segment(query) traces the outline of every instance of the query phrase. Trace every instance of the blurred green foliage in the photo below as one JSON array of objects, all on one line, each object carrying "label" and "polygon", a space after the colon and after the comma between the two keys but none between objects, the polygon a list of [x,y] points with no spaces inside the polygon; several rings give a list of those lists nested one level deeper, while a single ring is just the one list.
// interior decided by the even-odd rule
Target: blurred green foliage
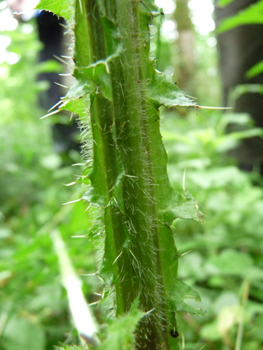
[{"label": "blurred green foliage", "polygon": [[[168,150],[169,163],[168,170],[172,184],[178,192],[184,185],[186,190],[194,194],[199,206],[205,213],[205,221],[203,225],[184,220],[178,220],[174,222],[174,234],[181,253],[179,268],[179,275],[188,284],[194,287],[199,293],[202,299],[202,307],[206,312],[206,317],[198,318],[188,315],[182,315],[181,326],[186,340],[185,349],[198,349],[205,344],[208,349],[229,349],[234,348],[240,324],[244,322],[245,326],[242,349],[256,349],[262,346],[262,339],[259,326],[262,319],[263,260],[262,223],[263,201],[262,179],[256,172],[249,174],[240,171],[233,160],[227,158],[224,153],[238,142],[234,134],[225,135],[225,127],[227,123],[233,116],[203,109],[198,115],[193,111],[185,118],[180,117],[174,113],[165,111],[163,121],[163,131],[164,141]],[[262,186],[255,186],[251,183],[259,182]],[[245,122],[249,122],[248,116],[243,116]],[[184,170],[186,179],[183,184]]]},{"label": "blurred green foliage", "polygon": [[[35,31],[28,32],[24,27],[30,24],[20,24],[17,30],[5,34],[11,37],[12,43],[8,48],[21,58],[13,65],[2,64],[0,70],[0,103],[2,114],[0,122],[0,206],[0,350],[50,350],[61,343],[77,343],[76,333],[69,317],[66,295],[60,283],[57,258],[53,250],[49,234],[53,227],[59,227],[67,246],[74,265],[79,274],[94,273],[96,262],[91,243],[86,239],[70,238],[75,235],[86,235],[91,225],[89,215],[85,213],[85,206],[80,202],[62,209],[61,204],[76,198],[86,190],[64,187],[65,183],[74,181],[75,173],[82,173],[76,168],[62,166],[62,161],[53,149],[49,120],[38,120],[46,111],[39,110],[37,94],[47,88],[46,82],[37,82],[36,76],[42,69],[37,62],[37,53],[40,48]],[[172,110],[164,110],[162,124],[164,140],[168,153],[169,164],[168,169],[172,185],[179,192],[184,188],[194,194],[198,204],[197,210],[206,213],[204,225],[192,221],[176,220],[173,228],[180,255],[179,272],[181,279],[198,291],[202,299],[202,306],[207,316],[201,317],[180,314],[180,329],[186,341],[183,349],[199,350],[205,344],[207,349],[226,350],[234,348],[237,337],[243,337],[242,349],[251,350],[261,349],[263,342],[262,330],[263,314],[263,251],[262,228],[263,199],[262,178],[255,172],[248,174],[240,171],[234,161],[225,156],[225,152],[236,144],[239,138],[249,135],[225,135],[225,126],[232,115],[210,110],[192,110],[185,118]],[[197,36],[197,50],[199,59],[197,91],[202,104],[217,105],[219,100],[218,78],[215,74],[212,83],[207,74],[216,68],[216,54],[214,46],[207,47],[208,37]],[[163,39],[159,65],[161,70],[172,64],[170,59],[173,49],[170,43]],[[97,280],[89,277],[84,279],[84,291],[88,301],[94,302],[93,292],[98,290]],[[244,123],[250,122],[247,116],[242,116]],[[77,163],[80,159],[78,155],[72,154]]]},{"label": "blurred green foliage", "polygon": [[[223,32],[244,24],[262,24],[263,22],[263,16],[262,12],[263,8],[263,1],[261,0],[260,0],[255,3],[253,3],[244,10],[243,11],[239,11],[235,16],[232,16],[223,20],[218,29],[219,32]],[[226,3],[221,4],[226,6]]]},{"label": "blurred green foliage", "polygon": [[[54,227],[59,227],[78,273],[92,273],[96,270],[91,244],[83,245],[83,240],[70,238],[74,235],[85,235],[90,224],[85,211],[86,207],[81,203],[69,206],[61,207],[62,203],[77,198],[80,194],[79,189],[65,187],[64,184],[74,181],[75,174],[82,172],[76,167],[62,167],[62,159],[54,152],[51,131],[51,122],[47,120],[40,121],[39,118],[47,112],[38,108],[38,94],[47,88],[47,81],[37,81],[37,76],[41,71],[58,69],[58,65],[55,61],[42,64],[37,63],[40,45],[37,39],[34,23],[21,23],[15,31],[3,33],[12,39],[8,51],[18,54],[18,62],[11,65],[2,62],[0,72],[0,105],[2,112],[0,123],[0,161],[1,165],[0,178],[0,334],[0,350],[29,350],[54,349],[54,345],[64,341],[76,342],[68,311],[66,295],[60,284],[57,258],[54,252],[49,234]],[[96,286],[96,280],[89,279],[89,284],[84,284],[84,291],[89,299]],[[72,159],[79,163],[81,156],[73,152]]]}]

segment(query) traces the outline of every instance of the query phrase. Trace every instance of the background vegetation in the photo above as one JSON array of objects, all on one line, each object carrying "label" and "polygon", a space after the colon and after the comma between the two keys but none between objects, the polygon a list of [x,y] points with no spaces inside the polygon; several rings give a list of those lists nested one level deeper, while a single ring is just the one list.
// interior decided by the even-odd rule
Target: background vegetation
[{"label": "background vegetation", "polygon": [[[55,226],[61,233],[74,266],[78,274],[90,274],[94,272],[96,260],[91,241],[71,237],[85,235],[91,224],[83,203],[79,202],[61,208],[62,203],[76,199],[85,188],[65,187],[64,184],[74,181],[76,175],[82,172],[81,166],[73,167],[63,165],[60,156],[54,152],[50,127],[54,119],[39,121],[39,117],[46,113],[38,108],[38,93],[47,88],[45,82],[38,82],[36,77],[42,69],[54,69],[37,64],[37,54],[40,48],[33,22],[19,24],[15,30],[1,33],[12,40],[7,50],[18,55],[18,61],[12,64],[2,63],[0,70],[0,103],[2,114],[0,121],[0,203],[1,207],[0,230],[0,350],[29,350],[54,349],[53,345],[78,342],[77,335],[70,318],[66,294],[60,282],[58,259],[49,234]],[[246,133],[230,135],[225,134],[226,124],[234,115],[215,110],[162,110],[162,132],[169,159],[168,169],[171,183],[176,190],[181,192],[185,170],[185,188],[195,196],[199,207],[205,212],[204,224],[183,220],[175,220],[173,231],[182,256],[179,261],[179,277],[198,291],[202,299],[202,308],[207,312],[204,317],[191,316],[185,313],[180,315],[180,328],[183,334],[182,347],[190,350],[199,349],[203,346],[208,349],[260,349],[263,343],[262,327],[263,321],[262,293],[263,289],[262,228],[263,199],[262,180],[256,172],[249,173],[240,172],[234,160],[226,157],[225,152],[236,144],[240,137],[247,137]],[[206,35],[195,32],[195,71],[188,93],[194,92],[200,105],[220,105],[220,85],[217,70],[215,41],[213,32]],[[176,39],[164,34],[159,37],[153,27],[153,50],[157,47],[159,39],[161,53],[157,65],[162,69],[175,69],[178,64],[176,56]],[[98,280],[92,276],[83,278],[83,290],[88,302],[92,303],[98,299],[94,293],[102,290]],[[70,154],[73,163],[81,163],[81,157],[73,150]],[[93,305],[94,312],[102,323],[105,316]],[[239,120],[245,124],[252,123],[246,114]]]}]

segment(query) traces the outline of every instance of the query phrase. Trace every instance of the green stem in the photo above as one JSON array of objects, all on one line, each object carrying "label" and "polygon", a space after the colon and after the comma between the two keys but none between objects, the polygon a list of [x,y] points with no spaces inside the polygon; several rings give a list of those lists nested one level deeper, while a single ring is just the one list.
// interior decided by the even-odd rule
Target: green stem
[{"label": "green stem", "polygon": [[247,302],[249,295],[249,291],[250,285],[248,280],[247,279],[244,281],[243,290],[242,299],[240,307],[241,311],[240,319],[238,323],[238,328],[236,342],[235,346],[235,350],[241,350],[242,346],[243,335],[244,331],[244,326],[245,310]]},{"label": "green stem", "polygon": [[[76,0],[76,50],[87,41],[89,49],[81,60],[75,53],[76,66],[75,74],[84,79],[77,67],[87,67],[87,66],[112,55],[119,49],[119,54],[108,62],[112,89],[112,102],[108,100],[100,93],[99,87],[92,97],[91,114],[91,126],[93,138],[93,168],[90,178],[95,192],[105,198],[105,214],[104,218],[106,235],[104,259],[100,273],[107,276],[107,282],[115,286],[116,294],[116,314],[120,315],[129,310],[137,296],[140,302],[140,308],[146,312],[152,310],[140,323],[137,333],[137,349],[178,349],[178,339],[170,334],[176,335],[177,330],[174,305],[167,301],[174,291],[172,281],[176,279],[177,271],[176,249],[170,228],[171,220],[164,217],[163,194],[169,197],[172,191],[167,177],[166,166],[166,156],[159,129],[159,115],[157,109],[149,102],[147,92],[149,82],[152,77],[152,69],[149,59],[149,30],[148,25],[152,17],[147,4],[136,0],[110,0],[104,2],[105,15],[99,12],[99,3],[95,0],[82,0],[82,10]],[[122,207],[114,205],[115,196],[114,191],[117,181],[121,177]],[[112,27],[112,31],[104,30],[105,23]]]},{"label": "green stem", "polygon": [[147,100],[147,83],[150,78],[149,47],[148,37],[149,33],[148,24],[150,20],[149,12],[145,21],[145,14],[141,15],[140,6],[145,6],[137,1],[119,0],[117,4],[116,13],[121,45],[123,50],[119,58],[110,65],[113,95],[114,112],[118,150],[124,170],[123,189],[125,212],[130,238],[130,247],[135,276],[134,275],[135,290],[141,291],[140,298],[141,306],[146,312],[154,307],[154,311],[146,322],[146,327],[142,327],[139,343],[152,349],[159,348],[161,344],[167,348],[177,348],[177,340],[170,335],[170,331],[177,332],[174,309],[169,310],[172,305],[166,305],[166,294],[174,292],[169,286],[171,279],[175,279],[177,274],[177,262],[174,258],[176,251],[173,240],[171,230],[164,222],[164,218],[158,213],[164,189],[168,192],[171,190],[166,173],[166,163],[160,164],[160,157],[165,154],[159,130],[159,117],[158,112]]},{"label": "green stem", "polygon": [[[86,184],[88,176],[91,183],[83,198],[91,204],[99,206],[97,222],[93,224],[101,229],[100,235],[105,238],[104,253],[98,273],[107,285],[105,294],[114,299],[113,312],[118,318],[115,324],[131,319],[132,325],[128,338],[123,334],[124,346],[133,341],[134,326],[143,313],[136,310],[137,306],[145,313],[136,328],[136,349],[167,350],[179,350],[179,337],[176,321],[176,312],[180,310],[196,313],[192,307],[184,303],[184,299],[190,295],[198,301],[198,295],[177,279],[178,255],[170,226],[175,218],[198,219],[196,204],[191,195],[186,192],[182,199],[175,195],[170,185],[167,175],[167,158],[160,132],[160,120],[158,108],[162,105],[170,107],[177,106],[195,106],[196,102],[189,99],[180,91],[171,78],[154,70],[149,58],[150,39],[149,26],[154,16],[158,15],[152,0],[75,0],[74,33],[75,31],[74,74],[76,80],[63,101],[60,110],[67,109],[79,115],[83,134],[83,141],[90,130],[92,138],[93,165],[85,170],[82,182]],[[71,20],[70,13],[71,2],[45,1],[48,9]],[[129,316],[119,317],[130,312]],[[138,313],[134,319],[134,310]]]},{"label": "green stem", "polygon": [[[117,163],[117,159],[115,143],[112,132],[113,124],[112,103],[100,94],[95,93],[93,97],[90,111],[91,119],[91,125],[93,140],[93,169],[90,178],[93,186],[97,192],[106,198],[108,204],[112,196],[112,191],[117,179],[119,168]],[[118,280],[114,279],[110,282],[116,285],[117,310],[117,314],[122,314],[129,309],[131,303],[130,299],[134,300],[131,283],[130,273],[129,259],[124,255],[116,260],[116,258],[121,252],[126,239],[125,226],[123,222],[123,218],[119,210],[112,206],[105,207],[105,229],[106,233],[105,246],[105,252],[107,249],[107,258],[112,266],[114,276],[118,276]],[[75,61],[76,67],[75,71],[78,75],[78,67],[85,67],[97,61],[105,58],[105,46],[102,27],[97,6],[96,1],[92,0],[83,2],[80,9],[80,2],[76,0],[75,51]],[[78,49],[82,50],[82,44],[89,49],[84,56],[78,55]]]}]

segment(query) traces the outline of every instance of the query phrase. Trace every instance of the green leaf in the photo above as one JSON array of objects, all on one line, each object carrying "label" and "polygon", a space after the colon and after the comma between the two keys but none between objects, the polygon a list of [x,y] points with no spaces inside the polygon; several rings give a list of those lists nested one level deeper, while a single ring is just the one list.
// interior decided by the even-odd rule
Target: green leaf
[{"label": "green leaf", "polygon": [[209,258],[205,267],[209,273],[213,271],[213,274],[220,274],[246,276],[248,271],[253,265],[253,261],[249,254],[243,253],[229,249],[222,251],[218,256],[212,256]]},{"label": "green leaf", "polygon": [[101,192],[100,189],[96,188],[96,189],[92,186],[90,185],[88,189],[82,197],[82,199],[83,199],[89,203],[94,205],[101,206],[105,207],[107,205],[107,201],[105,195],[102,194],[102,190]]},{"label": "green leaf", "polygon": [[62,98],[63,103],[59,108],[59,110],[67,110],[73,113],[77,114],[81,117],[86,115],[89,114],[90,100],[90,94],[94,92],[94,89],[92,85],[87,83],[83,83],[83,82],[78,80],[74,82],[74,84],[70,88],[67,94],[64,98]]},{"label": "green leaf", "polygon": [[247,78],[251,78],[263,72],[263,61],[261,61],[259,62],[253,66],[246,72],[246,76]]},{"label": "green leaf", "polygon": [[85,81],[90,80],[94,82],[99,89],[103,96],[112,102],[112,90],[111,79],[109,70],[109,66],[110,62],[118,57],[122,51],[121,45],[118,45],[115,52],[107,57],[108,58],[104,60],[100,60],[86,67],[76,67],[74,71],[74,76],[76,71],[82,74],[82,80],[85,76]]},{"label": "green leaf", "polygon": [[44,331],[38,326],[30,322],[25,318],[20,317],[16,316],[12,316],[8,321],[2,335],[4,340],[5,340],[6,348],[10,350],[42,350],[45,346],[45,338]]},{"label": "green leaf", "polygon": [[183,196],[176,195],[173,193],[171,194],[170,199],[166,201],[167,207],[163,212],[165,220],[170,224],[171,222],[178,218],[183,219],[190,219],[198,221],[203,222],[204,213],[199,212],[198,207],[195,200],[191,194],[187,192],[182,195]]},{"label": "green leaf", "polygon": [[86,348],[85,349],[82,347],[80,347],[75,345],[69,346],[71,345],[67,345],[65,346],[59,347],[55,346],[55,349],[58,350],[85,350]]},{"label": "green leaf", "polygon": [[61,17],[65,18],[66,20],[70,20],[72,17],[74,2],[74,0],[62,0],[64,1],[58,0],[41,0],[41,1],[35,8],[39,10],[44,10],[52,12],[58,16]]},{"label": "green leaf", "polygon": [[77,68],[80,72],[84,74],[88,80],[92,80],[97,86],[104,97],[112,101],[112,97],[111,80],[108,69],[107,63],[106,59],[105,61],[99,61],[94,64],[84,68],[83,67],[79,68]]},{"label": "green leaf", "polygon": [[201,302],[201,299],[198,293],[189,286],[183,282],[177,279],[176,279],[172,282],[173,284],[174,291],[173,293],[170,297],[170,302],[172,303],[173,307],[176,311],[185,311],[189,313],[194,314],[201,316],[204,316],[205,313],[200,309],[197,309],[185,303],[184,299],[192,299],[196,301],[197,302]]},{"label": "green leaf", "polygon": [[49,60],[42,62],[38,64],[37,69],[38,73],[47,73],[52,72],[61,73],[63,72],[63,68],[62,64],[54,60]]},{"label": "green leaf", "polygon": [[210,324],[205,324],[202,328],[200,332],[202,338],[207,339],[213,341],[217,341],[221,339],[221,336],[218,330],[218,324],[217,320],[215,320],[209,323]]},{"label": "green leaf", "polygon": [[[103,191],[99,188],[100,183],[98,180],[96,188],[92,186],[89,186],[89,188],[85,193],[82,198],[88,202],[89,203],[100,206],[105,207],[110,204],[111,205],[116,207],[116,205],[123,214],[124,212],[124,206],[122,194],[123,194],[123,174],[124,176],[123,170],[117,177],[114,185],[113,186],[111,193],[111,197],[109,201],[108,202],[104,193],[103,195]],[[91,179],[95,176],[94,170],[89,174]]]},{"label": "green leaf", "polygon": [[229,4],[235,0],[219,0],[218,5],[218,6],[223,7]]},{"label": "green leaf", "polygon": [[135,300],[132,306],[129,314],[118,318],[109,326],[107,330],[107,334],[106,338],[102,343],[97,349],[100,350],[133,350],[135,346],[135,336],[134,332],[138,323],[143,317],[146,314],[138,309],[138,300]]},{"label": "green leaf", "polygon": [[93,90],[92,85],[87,82],[84,83],[78,80],[76,80],[72,86],[70,88],[67,94],[64,98],[66,101],[69,100],[76,100],[81,98],[87,94],[88,94],[92,93],[94,89]]},{"label": "green leaf", "polygon": [[230,167],[219,168],[221,167],[216,167],[213,169],[202,170],[195,172],[190,175],[191,180],[196,184],[197,184],[199,188],[202,188],[206,190],[214,188],[218,188],[230,185],[239,181],[242,176],[237,168],[233,166],[228,166]]},{"label": "green leaf", "polygon": [[233,95],[235,99],[239,98],[242,94],[249,93],[258,93],[263,94],[263,85],[261,84],[241,84],[243,85],[238,85],[234,88],[233,93]]},{"label": "green leaf", "polygon": [[263,2],[262,0],[250,6],[246,9],[240,12],[236,15],[226,19],[222,21],[222,22],[218,29],[218,32],[221,33],[241,25],[250,24],[262,24],[263,22]]},{"label": "green leaf", "polygon": [[154,70],[151,81],[149,85],[149,92],[148,90],[149,97],[156,107],[163,105],[167,107],[174,107],[179,106],[184,107],[189,106],[193,106],[193,107],[197,105],[196,101],[186,96],[184,92],[180,90],[172,78],[165,74]]},{"label": "green leaf", "polygon": [[157,8],[153,1],[151,0],[142,0],[144,1],[140,1],[142,5],[142,6],[149,11],[149,9],[152,13],[153,12],[157,10]]}]

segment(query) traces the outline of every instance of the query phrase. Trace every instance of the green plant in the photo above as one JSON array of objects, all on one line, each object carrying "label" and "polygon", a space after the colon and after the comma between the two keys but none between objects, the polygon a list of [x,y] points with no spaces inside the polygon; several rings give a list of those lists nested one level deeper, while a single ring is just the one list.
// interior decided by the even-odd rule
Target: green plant
[{"label": "green plant", "polygon": [[[234,15],[230,17],[223,20],[218,29],[218,32],[221,33],[232,29],[242,25],[261,24],[263,23],[263,13],[262,15],[263,7],[263,1],[260,0],[255,3],[251,3],[248,7]],[[263,61],[259,61],[249,69],[246,73],[246,78],[250,79],[263,72]],[[226,6],[234,0],[219,0],[219,6]],[[254,85],[254,91],[249,91],[254,93],[257,88],[259,93],[262,93],[262,86],[258,85],[256,89]],[[253,85],[246,84],[249,88],[253,89]],[[246,90],[242,93],[248,92]]]},{"label": "green plant", "polygon": [[[155,8],[152,1],[139,1],[129,0],[56,2],[42,0],[38,8],[45,9],[65,17],[72,26],[74,33],[74,72],[75,82],[61,103],[59,110],[65,109],[78,114],[84,142],[84,156],[88,166],[78,182],[89,183],[89,189],[82,198],[92,205],[100,207],[99,215],[96,219],[96,229],[104,241],[104,250],[97,274],[103,279],[106,285],[102,301],[111,305],[111,316],[117,317],[115,323],[109,327],[109,333],[100,348],[133,348],[134,340],[138,349],[148,348],[155,349],[178,349],[181,341],[176,322],[176,314],[183,310],[198,314],[198,310],[185,303],[183,299],[191,297],[198,300],[199,295],[177,278],[178,253],[174,242],[171,225],[176,218],[200,220],[202,216],[198,209],[195,201],[189,193],[182,191],[182,195],[176,195],[170,185],[166,171],[166,153],[163,146],[159,126],[160,120],[158,110],[162,104],[168,107],[179,106],[195,106],[196,102],[186,97],[169,77],[155,70],[149,58],[150,35],[149,26],[155,16],[163,14]],[[112,340],[116,336],[116,345]],[[133,333],[136,327],[135,340]]]},{"label": "green plant", "polygon": [[[71,205],[61,207],[61,203],[76,199],[78,194],[84,192],[84,185],[76,191],[75,186],[63,188],[63,183],[72,181],[76,168],[61,167],[58,156],[53,153],[49,127],[50,118],[41,123],[36,118],[42,112],[35,108],[39,87],[35,86],[34,77],[38,69],[32,49],[37,46],[32,32],[23,45],[16,46],[21,60],[12,66],[2,64],[0,74],[2,89],[0,103],[5,113],[1,119],[0,155],[3,166],[0,177],[1,207],[3,214],[0,218],[0,350],[53,350],[55,343],[61,349],[76,349],[80,347],[65,345],[78,343],[77,333],[72,324],[69,315],[66,294],[60,284],[57,258],[53,251],[49,235],[56,228],[61,232],[71,259],[78,274],[92,274],[95,270],[96,257],[92,246],[103,245],[104,233],[100,219],[101,208],[92,206],[85,212],[86,202],[77,202]],[[203,318],[182,311],[176,314],[182,347],[186,350],[214,349],[229,350],[234,348],[250,350],[261,349],[263,344],[262,331],[263,314],[262,303],[263,280],[262,275],[263,262],[262,227],[263,197],[262,187],[252,185],[251,180],[262,183],[255,170],[251,175],[241,172],[230,159],[225,158],[224,151],[234,146],[240,138],[262,133],[258,128],[231,135],[225,135],[225,125],[236,116],[222,114],[218,111],[203,110],[197,114],[195,109],[190,109],[187,118],[182,118],[173,110],[162,108],[161,113],[161,132],[168,155],[168,172],[171,185],[180,194],[184,177],[184,188],[194,194],[200,208],[205,208],[205,225],[191,220],[176,220],[171,227],[178,251],[179,261],[178,278],[197,290],[202,297],[201,308],[207,311]],[[108,316],[115,304],[110,297],[101,299],[101,305],[108,309],[106,317],[102,307],[91,306],[101,326],[99,336],[102,341],[101,349],[133,347],[133,331],[143,314],[137,310],[137,300],[130,313],[116,318]],[[94,293],[103,290],[96,276],[82,276],[84,293],[89,303],[98,302],[98,297]],[[206,102],[214,84],[203,77],[205,83],[198,84],[198,94],[205,104],[216,104],[213,100]],[[201,48],[206,44],[197,42],[198,52],[202,52],[202,64],[206,69],[214,65],[208,53]],[[16,34],[10,33],[12,39],[21,42],[21,33],[25,24],[21,24]],[[238,122],[251,127],[251,123],[246,115],[239,115]],[[161,59],[167,55],[165,43],[162,42]],[[193,300],[184,300],[193,307],[201,307]],[[82,182],[89,182],[84,172]],[[109,295],[110,288],[106,288],[104,296]],[[101,260],[102,247],[97,260]],[[170,64],[166,59],[163,67]],[[198,75],[204,70],[199,67]],[[153,18],[153,23],[161,18]]]},{"label": "green plant", "polygon": [[[57,258],[49,238],[50,228],[56,226],[61,232],[78,273],[83,273],[81,261],[85,259],[85,272],[94,271],[94,263],[92,257],[92,245],[87,243],[84,250],[80,241],[71,238],[72,232],[79,235],[84,235],[90,223],[84,211],[86,206],[79,202],[75,208],[61,207],[62,203],[67,201],[76,193],[76,188],[63,188],[63,183],[72,181],[76,168],[68,167],[61,167],[61,159],[54,153],[49,120],[38,122],[44,111],[38,107],[38,93],[47,87],[46,82],[37,81],[37,75],[43,68],[53,70],[59,68],[53,63],[37,64],[37,54],[40,47],[34,27],[34,22],[29,23],[19,23],[15,30],[2,33],[10,37],[10,44],[8,50],[18,55],[18,61],[10,66],[5,62],[1,63],[0,76],[1,89],[0,94],[0,105],[2,110],[0,138],[0,160],[1,164],[0,181],[0,336],[0,350],[42,350],[54,350],[54,345],[65,340],[65,334],[71,327],[66,296],[60,284]],[[90,281],[89,285],[85,284],[83,289],[88,297],[95,286]],[[70,340],[74,343],[74,331]],[[90,259],[86,256],[90,251]],[[76,162],[81,158],[77,155]]]},{"label": "green plant", "polygon": [[[228,113],[223,116],[218,112],[206,110],[197,116],[194,112],[190,113],[188,119],[180,118],[173,112],[164,111],[164,116],[162,120],[162,133],[164,138],[165,146],[168,151],[168,173],[172,185],[177,191],[181,188],[180,181],[186,168],[185,179],[185,187],[197,197],[199,206],[205,208],[205,225],[195,224],[191,221],[177,220],[173,223],[177,244],[183,256],[180,261],[179,276],[183,281],[190,285],[202,295],[202,308],[207,311],[205,317],[199,318],[184,313],[180,318],[180,327],[186,337],[185,350],[199,349],[205,344],[208,349],[246,349],[261,348],[263,339],[259,336],[262,317],[262,266],[263,266],[261,237],[262,233],[262,218],[263,192],[261,187],[253,185],[251,180],[263,183],[256,171],[251,174],[245,173],[238,169],[233,161],[224,155],[225,151],[235,146],[240,137],[249,137],[251,133],[262,135],[262,130],[256,128],[232,134],[225,134],[226,125],[236,116]],[[238,115],[239,122],[250,127],[251,120],[245,115]],[[242,335],[242,326],[245,330]]]}]

